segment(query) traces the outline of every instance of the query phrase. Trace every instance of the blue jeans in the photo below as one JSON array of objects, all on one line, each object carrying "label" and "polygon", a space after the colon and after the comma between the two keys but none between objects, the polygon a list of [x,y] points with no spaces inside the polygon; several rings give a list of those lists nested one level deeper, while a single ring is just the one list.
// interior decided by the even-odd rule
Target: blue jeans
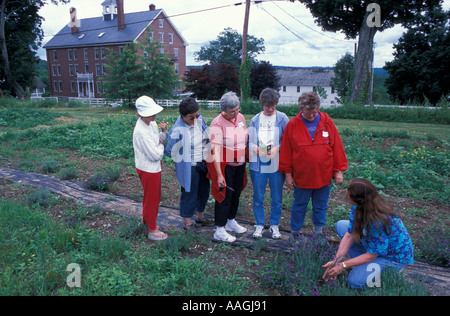
[{"label": "blue jeans", "polygon": [[[376,282],[375,272],[374,274],[376,268],[380,274],[385,268],[391,268],[397,271],[401,270],[407,265],[387,260],[385,257],[377,256],[374,260],[368,263],[359,266],[353,267],[348,276],[347,282],[351,288],[356,289],[360,289],[368,285],[369,282]],[[354,242],[348,252],[349,256],[353,258],[357,257],[367,252],[366,248],[359,242]],[[349,224],[349,220],[341,220],[336,223],[336,230],[338,235],[342,239],[345,234],[348,230]],[[373,276],[369,279],[368,281],[369,276]]]},{"label": "blue jeans", "polygon": [[292,231],[300,231],[303,225],[308,205],[310,200],[312,200],[312,221],[315,226],[324,226],[325,224],[326,215],[328,203],[331,187],[331,182],[330,184],[318,189],[302,189],[294,186],[294,201],[292,205],[291,212],[291,222],[290,226]]},{"label": "blue jeans", "polygon": [[265,222],[264,202],[264,198],[268,181],[269,183],[271,198],[271,206],[269,222],[270,225],[279,225],[282,211],[283,186],[286,176],[278,171],[274,173],[263,173],[250,170],[251,179],[253,184],[253,209],[255,217],[255,224],[258,225],[264,226]]},{"label": "blue jeans", "polygon": [[199,171],[196,166],[191,166],[191,187],[190,192],[186,192],[184,188],[181,186],[180,209],[180,216],[184,218],[190,218],[194,216],[194,212],[204,212],[209,197],[210,191],[210,183],[209,179],[207,179],[205,174]]}]

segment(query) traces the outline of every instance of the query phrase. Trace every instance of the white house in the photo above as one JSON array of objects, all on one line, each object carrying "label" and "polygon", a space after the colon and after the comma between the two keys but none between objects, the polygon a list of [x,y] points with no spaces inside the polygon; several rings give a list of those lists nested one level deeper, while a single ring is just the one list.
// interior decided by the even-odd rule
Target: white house
[{"label": "white house", "polygon": [[277,68],[277,73],[280,78],[280,83],[281,87],[279,92],[280,96],[279,105],[288,105],[297,104],[298,98],[303,92],[315,91],[321,86],[325,91],[327,96],[326,98],[321,98],[321,107],[332,107],[338,105],[336,99],[338,97],[333,88],[331,87],[330,82],[334,75],[333,69],[329,68]]}]

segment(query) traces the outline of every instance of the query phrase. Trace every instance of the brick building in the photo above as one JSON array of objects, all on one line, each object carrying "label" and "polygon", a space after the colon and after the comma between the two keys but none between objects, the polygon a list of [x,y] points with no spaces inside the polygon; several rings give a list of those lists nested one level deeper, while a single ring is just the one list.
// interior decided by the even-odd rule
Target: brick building
[{"label": "brick building", "polygon": [[180,79],[180,85],[174,88],[174,93],[181,93],[182,89],[181,85],[186,69],[186,48],[188,44],[180,33],[162,9],[156,9],[155,5],[150,5],[148,11],[124,14],[124,0],[107,0],[102,3],[102,16],[88,19],[76,20],[76,9],[70,8],[70,23],[61,29],[44,47],[46,49],[51,95],[65,98],[69,97],[100,98],[105,97],[100,79],[105,73],[106,56],[109,49],[120,52],[123,47],[134,40],[135,42],[142,43],[149,38],[154,41],[158,41],[163,47],[160,52],[167,55],[173,62],[174,70]]}]

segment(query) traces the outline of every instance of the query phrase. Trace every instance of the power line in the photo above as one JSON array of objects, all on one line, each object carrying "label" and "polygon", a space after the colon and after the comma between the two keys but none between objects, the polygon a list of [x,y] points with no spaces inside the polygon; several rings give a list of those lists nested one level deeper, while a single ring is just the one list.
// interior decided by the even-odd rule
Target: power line
[{"label": "power line", "polygon": [[321,35],[334,40],[348,43],[353,41],[348,41],[335,38],[334,38],[316,30],[310,27],[299,20],[281,7],[277,4],[274,2],[273,4],[276,6],[285,13],[298,22],[309,29]]},{"label": "power line", "polygon": [[[230,7],[239,6],[245,4],[245,2],[240,2],[232,4],[231,4],[210,8],[187,12],[168,16],[164,16],[163,19],[167,19],[194,14],[222,9]],[[117,27],[117,25],[113,25],[115,26],[106,27],[102,27],[84,30],[80,30],[83,32],[88,32],[101,30],[112,29]],[[285,1],[285,0],[256,0],[251,2],[254,4],[259,4],[264,2],[268,2]],[[49,37],[69,35],[73,33],[69,32],[66,32],[68,33],[61,33],[50,35],[44,35],[44,37]],[[142,23],[149,22],[148,20],[143,20],[135,22],[129,23],[126,24],[128,25],[138,24]]]},{"label": "power line", "polygon": [[257,6],[261,9],[274,19],[282,26],[291,33],[298,38],[303,41],[310,45],[311,47],[315,49],[320,49],[312,43],[306,40],[299,35],[293,31],[287,26],[284,24],[278,19],[270,13],[263,7],[261,6]]}]

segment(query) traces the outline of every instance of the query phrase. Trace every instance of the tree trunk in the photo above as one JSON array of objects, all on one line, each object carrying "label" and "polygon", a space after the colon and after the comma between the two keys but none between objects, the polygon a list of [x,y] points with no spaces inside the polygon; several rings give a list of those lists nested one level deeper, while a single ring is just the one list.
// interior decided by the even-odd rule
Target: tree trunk
[{"label": "tree trunk", "polygon": [[2,58],[1,63],[4,73],[7,84],[10,89],[13,89],[16,96],[21,99],[24,99],[25,95],[24,89],[19,85],[13,76],[10,68],[9,59],[6,42],[5,30],[5,26],[6,20],[5,11],[7,0],[2,0],[0,8],[0,49]]},{"label": "tree trunk", "polygon": [[371,65],[373,60],[373,43],[374,37],[377,31],[377,27],[369,27],[367,24],[367,18],[369,13],[366,13],[366,16],[362,24],[359,34],[358,48],[357,50],[354,67],[354,74],[350,99],[351,103],[367,102],[368,93],[367,93],[370,86]]}]

